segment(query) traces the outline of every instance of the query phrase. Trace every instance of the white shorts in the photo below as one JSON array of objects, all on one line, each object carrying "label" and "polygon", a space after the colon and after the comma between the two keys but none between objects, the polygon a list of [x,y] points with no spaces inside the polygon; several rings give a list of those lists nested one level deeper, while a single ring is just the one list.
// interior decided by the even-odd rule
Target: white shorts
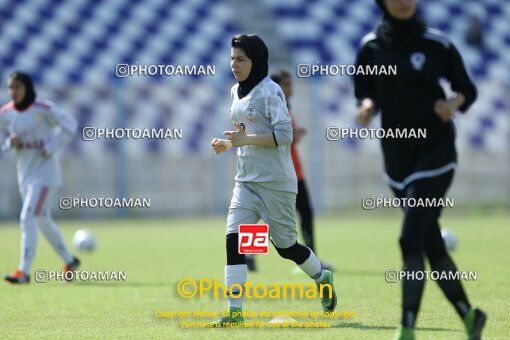
[{"label": "white shorts", "polygon": [[226,234],[237,233],[240,224],[256,224],[261,218],[269,227],[269,231],[270,237],[275,246],[279,248],[289,248],[297,242],[296,219],[295,209],[296,199],[296,194],[292,192],[286,192],[273,190],[263,187],[256,183],[236,182],[231,202],[227,219],[227,229]]}]

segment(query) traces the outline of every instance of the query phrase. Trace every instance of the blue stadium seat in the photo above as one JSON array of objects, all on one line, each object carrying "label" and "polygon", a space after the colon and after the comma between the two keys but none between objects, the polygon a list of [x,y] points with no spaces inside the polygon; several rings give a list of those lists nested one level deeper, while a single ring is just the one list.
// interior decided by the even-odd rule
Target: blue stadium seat
[{"label": "blue stadium seat", "polygon": [[[18,0],[14,1],[0,1],[0,15],[2,22],[0,61],[0,81],[4,81],[10,72],[21,67],[32,75],[37,85],[81,86],[80,94],[74,97],[62,96],[65,105],[72,106],[82,126],[104,124],[104,119],[97,108],[110,112],[115,98],[114,88],[123,82],[115,76],[115,65],[120,63],[197,64],[216,65],[218,74],[214,81],[233,80],[227,56],[231,36],[239,31],[235,10],[227,0],[94,0],[88,1],[42,0]],[[375,28],[382,15],[373,0],[264,0],[260,3],[271,13],[277,39],[290,49],[290,55],[295,63],[328,63],[347,64],[353,62],[362,37]],[[471,73],[477,79],[489,78],[508,83],[510,76],[510,42],[508,1],[444,0],[428,0],[418,4],[428,24],[444,31],[459,49]],[[191,115],[194,119],[182,120],[182,125],[197,134],[205,136],[207,124],[202,123],[213,119],[214,108],[207,107],[214,95],[203,96],[188,83],[200,81],[201,77],[173,78],[162,76],[136,79],[148,86],[164,83],[182,84],[174,95],[181,101],[191,100],[192,104],[181,114]],[[489,99],[477,102],[476,114],[467,115],[472,134],[464,138],[475,147],[481,147],[487,139],[488,130],[499,128],[495,123],[501,112],[508,112],[508,103],[498,88],[481,89]],[[133,101],[126,109],[126,117],[137,117],[136,113],[147,109],[155,126],[163,126],[171,113],[177,110],[171,99],[146,104],[142,88],[129,94]],[[324,95],[326,116],[336,117],[350,110],[353,103],[351,84],[337,82]],[[476,13],[480,18],[485,35],[485,45],[481,48],[469,46],[464,38],[470,13]],[[165,149],[152,140],[147,148],[152,152],[159,152]],[[198,139],[187,147],[197,151],[203,141]],[[356,141],[346,140],[348,147],[357,147]],[[91,151],[96,147],[88,145]]]}]

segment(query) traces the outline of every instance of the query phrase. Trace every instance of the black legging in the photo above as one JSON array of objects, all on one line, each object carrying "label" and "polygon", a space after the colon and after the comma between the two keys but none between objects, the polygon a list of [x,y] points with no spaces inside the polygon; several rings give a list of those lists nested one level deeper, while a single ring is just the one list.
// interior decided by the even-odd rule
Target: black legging
[{"label": "black legging", "polygon": [[317,253],[314,244],[313,217],[313,212],[309,198],[306,184],[304,180],[298,180],[298,191],[296,199],[296,208],[300,216],[301,222],[301,230],[304,242],[316,255]]},{"label": "black legging", "polygon": [[[438,221],[441,213],[442,207],[403,207],[405,214],[399,241],[403,255],[420,256],[425,252],[430,262],[434,262],[442,258],[447,254],[444,246]],[[392,188],[397,198],[432,199],[443,199],[453,179],[454,170],[436,177],[420,179],[413,182],[406,187],[405,190],[399,190]]]},{"label": "black legging", "polygon": [[[425,253],[429,261],[432,270],[440,272],[456,272],[457,268],[446,251],[438,221],[443,207],[405,207],[402,229],[399,241],[404,263],[404,270],[410,272],[423,271],[425,268],[423,254]],[[398,198],[431,199],[443,199],[453,179],[454,172],[453,170],[440,176],[416,180],[410,184],[403,190],[392,189]],[[404,278],[403,283],[402,309],[403,307],[402,325],[406,327],[413,327],[418,313],[425,280],[408,280]],[[459,280],[438,280],[437,282],[444,294],[453,305],[462,318],[470,306],[461,284]]]}]

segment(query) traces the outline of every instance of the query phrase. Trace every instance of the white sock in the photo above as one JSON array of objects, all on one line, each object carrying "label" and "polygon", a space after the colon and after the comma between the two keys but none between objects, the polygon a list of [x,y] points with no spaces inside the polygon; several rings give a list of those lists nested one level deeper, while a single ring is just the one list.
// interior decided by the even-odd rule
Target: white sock
[{"label": "white sock", "polygon": [[[230,292],[230,287],[234,284],[238,284],[242,286],[244,291],[244,287],[247,277],[247,264],[240,264],[238,265],[229,265],[225,266],[225,284],[227,288],[227,293]],[[242,308],[242,305],[244,297],[234,298],[228,295],[228,307]],[[232,292],[238,292],[238,288],[234,287]]]},{"label": "white sock", "polygon": [[64,242],[63,238],[60,231],[55,223],[52,218],[50,213],[48,212],[43,214],[39,218],[39,227],[52,247],[59,255],[66,264],[68,264],[72,262],[74,258],[73,256]]},{"label": "white sock", "polygon": [[30,275],[30,271],[36,249],[38,233],[37,232],[37,221],[34,215],[30,214],[25,214],[21,219],[22,230],[21,243],[20,265],[19,269],[23,271],[26,275]]},{"label": "white sock", "polygon": [[324,274],[323,276],[323,271],[320,262],[312,250],[310,250],[310,254],[307,260],[303,263],[298,266],[316,282],[318,282],[322,281]]}]

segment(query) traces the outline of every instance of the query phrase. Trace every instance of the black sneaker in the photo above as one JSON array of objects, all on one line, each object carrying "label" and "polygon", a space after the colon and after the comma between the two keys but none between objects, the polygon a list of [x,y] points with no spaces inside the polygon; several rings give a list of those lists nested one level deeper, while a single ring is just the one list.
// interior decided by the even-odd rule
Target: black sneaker
[{"label": "black sneaker", "polygon": [[64,279],[69,282],[70,280],[71,282],[74,276],[75,275],[66,275],[67,272],[74,272],[80,265],[80,261],[78,258],[74,257],[73,258],[72,262],[69,263],[65,265],[63,271],[64,275]]},{"label": "black sneaker", "polygon": [[29,283],[30,279],[30,276],[25,274],[22,270],[18,270],[13,273],[9,275],[4,275],[4,279],[8,282],[12,283],[13,284],[20,284]]},{"label": "black sneaker", "polygon": [[481,340],[481,333],[485,325],[487,319],[487,315],[484,312],[477,308],[478,309],[471,309],[468,313],[463,319],[468,335],[468,340]]}]

